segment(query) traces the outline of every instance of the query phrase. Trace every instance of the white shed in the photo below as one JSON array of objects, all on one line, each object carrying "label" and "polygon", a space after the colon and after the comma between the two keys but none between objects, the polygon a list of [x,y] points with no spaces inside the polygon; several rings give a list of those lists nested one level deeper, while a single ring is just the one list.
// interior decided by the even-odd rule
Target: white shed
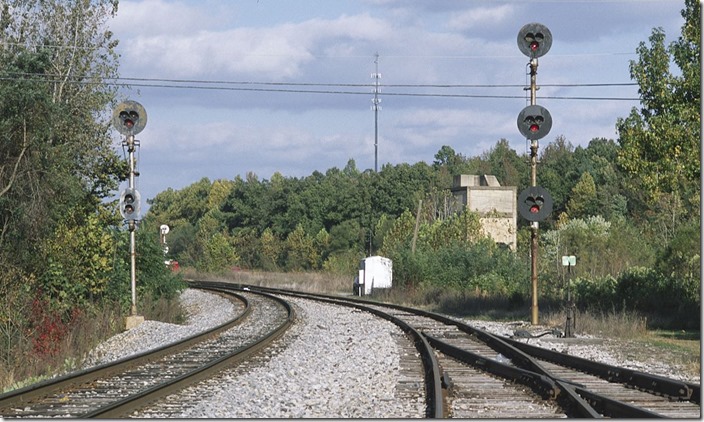
[{"label": "white shed", "polygon": [[361,260],[358,277],[355,283],[354,290],[355,294],[362,295],[370,295],[374,289],[385,288],[392,288],[392,260],[381,256],[372,256]]}]

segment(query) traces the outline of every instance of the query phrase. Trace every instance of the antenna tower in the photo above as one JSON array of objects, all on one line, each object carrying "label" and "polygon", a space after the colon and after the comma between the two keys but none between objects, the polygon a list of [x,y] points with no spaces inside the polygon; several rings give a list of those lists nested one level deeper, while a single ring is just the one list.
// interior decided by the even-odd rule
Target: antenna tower
[{"label": "antenna tower", "polygon": [[374,112],[374,116],[375,132],[374,136],[375,138],[374,142],[375,148],[375,172],[378,172],[378,111],[382,109],[380,105],[381,99],[379,98],[380,88],[379,82],[381,75],[378,70],[379,56],[378,51],[375,55],[375,73],[372,73],[371,76],[374,80],[374,91],[373,89],[374,96],[372,100],[373,105],[371,107]]}]

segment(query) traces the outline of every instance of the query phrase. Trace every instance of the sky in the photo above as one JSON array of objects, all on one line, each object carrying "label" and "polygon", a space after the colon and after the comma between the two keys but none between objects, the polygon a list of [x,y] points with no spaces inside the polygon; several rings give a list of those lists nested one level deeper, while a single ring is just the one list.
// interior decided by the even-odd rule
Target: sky
[{"label": "sky", "polygon": [[[517,47],[518,32],[526,24],[536,22],[548,27],[554,39],[549,53],[539,58],[537,103],[548,109],[554,121],[550,133],[539,141],[541,148],[561,135],[574,146],[586,146],[594,138],[617,139],[616,122],[638,106],[638,89],[629,76],[629,62],[637,59],[636,48],[659,27],[665,31],[667,44],[681,36],[683,0],[547,0],[543,1],[445,0],[120,0],[117,16],[107,23],[119,41],[120,78],[130,78],[131,87],[121,89],[118,98],[142,103],[148,115],[146,128],[138,135],[137,165],[140,175],[136,182],[143,204],[168,188],[181,189],[204,178],[230,180],[253,171],[262,181],[279,172],[285,177],[303,177],[335,167],[343,169],[351,158],[359,170],[374,169],[376,141],[379,171],[385,164],[431,162],[444,144],[467,157],[480,156],[505,138],[519,154],[527,154],[529,144],[517,129],[517,115],[528,103],[528,59]],[[374,84],[378,82],[381,110],[373,112]],[[114,131],[115,147],[121,151],[121,135]]]}]

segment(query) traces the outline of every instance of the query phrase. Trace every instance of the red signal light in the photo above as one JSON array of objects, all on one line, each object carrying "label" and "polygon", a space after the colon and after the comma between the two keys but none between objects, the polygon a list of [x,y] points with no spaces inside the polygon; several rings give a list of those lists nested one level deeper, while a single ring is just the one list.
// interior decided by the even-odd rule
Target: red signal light
[{"label": "red signal light", "polygon": [[533,214],[537,214],[540,210],[540,207],[537,205],[532,205],[530,208],[530,212]]},{"label": "red signal light", "polygon": [[123,125],[129,130],[133,128],[135,123],[135,121],[138,117],[138,114],[134,112],[129,113],[125,111],[123,111],[119,115],[123,122]]}]

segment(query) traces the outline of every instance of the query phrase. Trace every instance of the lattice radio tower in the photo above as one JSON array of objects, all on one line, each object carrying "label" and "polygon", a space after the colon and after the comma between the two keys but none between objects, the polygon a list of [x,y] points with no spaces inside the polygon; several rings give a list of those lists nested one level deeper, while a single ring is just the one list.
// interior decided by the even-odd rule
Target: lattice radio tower
[{"label": "lattice radio tower", "polygon": [[370,77],[374,79],[374,88],[373,90],[374,96],[372,100],[373,106],[372,104],[371,108],[374,112],[374,121],[375,131],[374,135],[375,157],[375,172],[378,172],[378,111],[382,109],[380,105],[381,99],[379,98],[380,88],[380,81],[381,75],[378,70],[379,56],[378,51],[375,55],[375,73],[372,73]]}]

